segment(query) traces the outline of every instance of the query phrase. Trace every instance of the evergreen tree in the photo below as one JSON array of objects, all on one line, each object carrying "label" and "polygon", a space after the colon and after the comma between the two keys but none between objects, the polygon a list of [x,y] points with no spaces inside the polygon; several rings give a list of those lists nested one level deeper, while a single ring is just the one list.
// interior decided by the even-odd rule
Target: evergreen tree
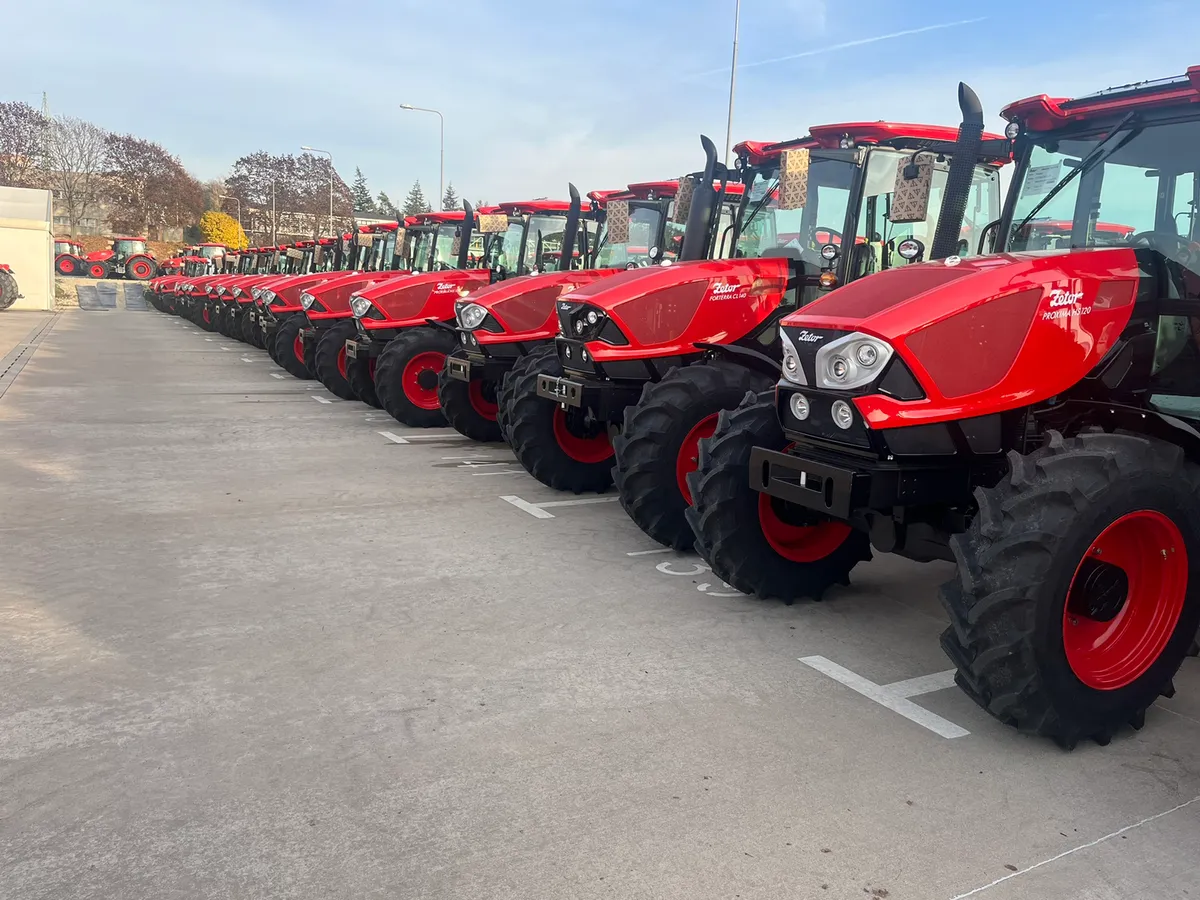
[{"label": "evergreen tree", "polygon": [[461,202],[454,190],[452,183],[447,186],[442,202],[442,210],[447,211],[461,209]]},{"label": "evergreen tree", "polygon": [[354,180],[351,189],[354,211],[373,214],[378,212],[375,202],[368,188],[366,179],[360,168],[356,167]]},{"label": "evergreen tree", "polygon": [[431,209],[425,198],[418,180],[410,190],[404,205],[403,212],[405,216],[417,215],[423,213],[429,212]]},{"label": "evergreen tree", "polygon": [[376,209],[380,215],[388,215],[394,217],[398,215],[398,211],[396,207],[385,192],[381,190],[376,201]]}]

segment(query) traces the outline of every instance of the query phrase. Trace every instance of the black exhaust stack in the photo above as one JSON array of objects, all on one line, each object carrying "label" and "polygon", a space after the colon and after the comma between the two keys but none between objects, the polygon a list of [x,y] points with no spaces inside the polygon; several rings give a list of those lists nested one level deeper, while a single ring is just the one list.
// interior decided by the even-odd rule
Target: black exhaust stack
[{"label": "black exhaust stack", "polygon": [[950,165],[937,227],[929,254],[929,259],[942,259],[956,255],[975,170],[981,148],[984,125],[982,106],[976,94],[967,84],[959,82],[959,104],[963,116]]},{"label": "black exhaust stack", "polygon": [[[474,223],[474,210],[469,201],[464,200],[463,204],[465,215],[459,230],[459,250],[456,267],[461,270],[467,268],[470,245]],[[965,199],[964,201],[964,213],[965,211]]]},{"label": "black exhaust stack", "polygon": [[582,209],[581,198],[577,188],[574,184],[569,183],[570,206],[565,223],[559,267],[559,271],[567,271],[571,269],[576,244]]},{"label": "black exhaust stack", "polygon": [[705,165],[694,190],[678,259],[682,261],[702,260],[707,257],[707,247],[712,216],[716,206],[717,193],[713,190],[713,183],[717,162],[717,153],[715,145],[707,136],[701,135],[701,143],[705,153]]}]

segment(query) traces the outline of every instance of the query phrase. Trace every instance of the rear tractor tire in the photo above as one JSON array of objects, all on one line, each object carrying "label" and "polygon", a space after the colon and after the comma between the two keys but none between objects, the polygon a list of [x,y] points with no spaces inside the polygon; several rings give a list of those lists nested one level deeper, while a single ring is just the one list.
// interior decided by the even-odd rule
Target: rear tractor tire
[{"label": "rear tractor tire", "polygon": [[451,333],[429,326],[404,329],[389,343],[379,357],[375,377],[376,392],[383,408],[399,422],[414,427],[438,427],[447,424],[438,400],[438,378],[445,365],[445,359],[456,347],[455,341]]},{"label": "rear tractor tire", "polygon": [[328,391],[343,400],[357,400],[355,392],[348,380],[347,359],[345,346],[346,340],[354,337],[358,331],[353,319],[338,322],[324,332],[319,340],[314,354],[316,374],[318,378]]},{"label": "rear tractor tire", "polygon": [[774,379],[737,364],[721,360],[672,369],[660,382],[647,384],[637,405],[626,408],[622,434],[613,440],[615,459],[613,475],[622,506],[643,532],[660,543],[677,550],[690,550],[696,537],[685,516],[692,500],[685,478],[697,468],[699,440],[712,436],[720,411],[736,408],[746,394],[769,390]]},{"label": "rear tractor tire", "polygon": [[311,380],[314,376],[305,363],[303,357],[303,349],[298,334],[303,321],[299,317],[293,316],[280,323],[274,336],[274,357],[277,363],[294,377],[304,380]]},{"label": "rear tractor tire", "polygon": [[14,276],[10,272],[6,271],[0,270],[0,310],[5,310],[12,306],[20,296],[17,282]]},{"label": "rear tractor tire", "polygon": [[1105,745],[1122,726],[1142,727],[1147,709],[1160,696],[1174,695],[1173,679],[1195,638],[1200,621],[1200,579],[1191,582],[1188,574],[1200,572],[1200,468],[1186,460],[1181,447],[1155,439],[1126,434],[1085,434],[1068,439],[1052,431],[1046,446],[1028,456],[1009,453],[1010,472],[995,488],[975,490],[979,510],[967,532],[951,540],[959,576],[942,587],[941,598],[952,623],[942,636],[942,646],[957,668],[956,683],[989,714],[1023,732],[1051,738],[1066,750],[1089,738]]},{"label": "rear tractor tire", "polygon": [[789,604],[804,598],[819,600],[833,585],[848,585],[851,570],[872,557],[869,537],[843,522],[824,517],[754,490],[750,485],[749,466],[751,452],[756,446],[783,451],[788,444],[778,419],[772,396],[748,394],[736,410],[720,412],[713,436],[699,442],[698,468],[686,477],[693,504],[685,513],[695,535],[695,548],[717,576],[735,589],[762,599],[779,599]]},{"label": "rear tractor tire", "polygon": [[563,376],[563,369],[553,347],[550,352],[538,355],[527,365],[511,374],[511,400],[507,408],[510,444],[516,457],[530,474],[549,487],[578,494],[586,492],[602,493],[612,486],[612,448],[604,422],[591,421],[584,409],[564,410],[563,405],[537,395],[537,382],[539,375]]},{"label": "rear tractor tire", "polygon": [[[474,379],[468,383],[449,376],[447,367],[439,374],[438,393],[440,405],[447,422],[461,434],[478,442],[499,442],[504,439],[498,421],[497,383]],[[452,356],[464,357],[462,350],[455,350]]]},{"label": "rear tractor tire", "polygon": [[65,255],[57,258],[55,265],[56,273],[62,276],[71,277],[83,274],[83,267],[78,259],[71,256]]}]

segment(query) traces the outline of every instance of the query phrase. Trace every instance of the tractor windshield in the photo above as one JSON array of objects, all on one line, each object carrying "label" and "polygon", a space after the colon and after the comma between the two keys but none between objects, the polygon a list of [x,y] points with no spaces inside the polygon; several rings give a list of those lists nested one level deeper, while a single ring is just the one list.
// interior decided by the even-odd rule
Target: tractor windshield
[{"label": "tractor windshield", "polygon": [[115,255],[122,258],[138,254],[144,254],[146,251],[146,242],[139,240],[134,240],[122,239],[114,242],[113,250]]},{"label": "tractor windshield", "polygon": [[[557,268],[558,255],[561,251],[565,231],[566,215],[550,215],[538,214],[530,217],[526,234],[523,262],[525,270],[531,272]],[[537,257],[539,236],[541,240],[541,259]]]},{"label": "tractor windshield", "polygon": [[432,264],[432,270],[436,271],[446,269],[455,268],[457,264],[457,254],[453,252],[456,233],[459,226],[453,223],[445,223],[437,227]]},{"label": "tractor windshield", "polygon": [[[662,204],[654,201],[631,201],[629,213],[629,239],[624,242],[609,242],[607,228],[602,229],[596,264],[596,268],[635,268],[654,264],[651,252],[663,238],[663,223],[664,217]],[[676,259],[684,228],[671,222],[663,251],[663,259]]]},{"label": "tractor windshield", "polygon": [[497,273],[500,278],[519,273],[518,269],[525,227],[523,220],[511,219],[505,231],[487,235],[485,243],[486,248],[485,259],[486,267]]},{"label": "tractor windshield", "polygon": [[786,247],[799,249],[804,260],[815,266],[821,265],[820,246],[826,243],[841,243],[851,188],[857,169],[854,151],[812,151],[811,156],[806,207],[782,211],[778,205],[779,166],[759,168],[747,192],[742,221],[735,250],[738,257],[759,257],[773,250]]},{"label": "tractor windshield", "polygon": [[1134,240],[1186,265],[1192,255],[1188,245],[1200,238],[1197,205],[1200,200],[1200,154],[1195,149],[1200,138],[1200,121],[1176,122],[1145,127],[1132,121],[1109,132],[1030,134],[1011,190],[1015,193],[1006,250],[1014,251],[1130,245]]},{"label": "tractor windshield", "polygon": [[226,248],[219,246],[200,246],[198,255],[211,259],[218,259],[226,254]]},{"label": "tractor windshield", "polygon": [[437,231],[433,228],[423,227],[421,228],[410,229],[408,236],[409,246],[409,262],[407,267],[415,272],[427,272],[431,270],[431,259]]},{"label": "tractor windshield", "polygon": [[61,241],[56,241],[55,244],[54,251],[56,255],[61,254],[68,254],[72,253],[72,246],[69,242]]}]

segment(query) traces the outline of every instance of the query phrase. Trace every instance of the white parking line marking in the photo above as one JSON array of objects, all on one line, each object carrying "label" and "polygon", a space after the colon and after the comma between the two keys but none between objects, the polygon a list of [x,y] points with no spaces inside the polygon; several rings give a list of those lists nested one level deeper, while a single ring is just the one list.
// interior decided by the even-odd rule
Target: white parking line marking
[{"label": "white parking line marking", "polygon": [[555,518],[553,514],[546,512],[546,508],[565,507],[600,503],[615,502],[620,498],[614,496],[610,497],[581,498],[572,500],[554,501],[548,501],[535,504],[513,495],[505,495],[500,498],[538,518]]},{"label": "white parking line marking", "polygon": [[522,468],[515,468],[517,469],[497,470],[485,472],[472,473],[472,477],[495,475],[518,475],[525,474],[525,470]]},{"label": "white parking line marking", "polygon": [[330,404],[333,402],[326,398],[313,396],[315,397],[311,398],[320,403],[326,404]]},{"label": "white parking line marking", "polygon": [[214,339],[210,338],[205,338],[204,340],[207,342],[213,342]]},{"label": "white parking line marking", "polygon": [[1174,813],[1200,801],[1200,795],[1159,813],[1150,816],[1091,841],[1065,851],[1020,870],[1001,877],[990,883],[955,896],[950,900],[962,900],[977,895],[1011,879],[1023,875],[1083,850],[1089,849],[1130,831]]},{"label": "white parking line marking", "polygon": [[953,683],[953,670],[885,685],[879,685],[821,656],[809,656],[798,661],[830,677],[880,705],[947,739],[965,737],[971,733],[954,723],[911,702],[909,698],[944,689]]},{"label": "white parking line marking", "polygon": [[505,501],[539,519],[547,519],[554,518],[553,514],[547,512],[540,507],[530,503],[517,496],[510,495],[506,495],[499,498]]},{"label": "white parking line marking", "polygon": [[626,555],[630,557],[636,557],[659,554],[674,552],[671,548],[657,548],[659,549],[645,550],[641,551],[627,552]]},{"label": "white parking line marking", "polygon": [[241,360],[246,363],[254,363],[255,361],[254,359],[245,357],[242,357]]},{"label": "white parking line marking", "polygon": [[273,377],[277,379],[281,379],[281,380],[285,378],[285,375],[280,373],[271,373],[271,377]]},{"label": "white parking line marking", "polygon": [[223,346],[219,348],[223,351],[232,351],[232,348],[225,346]]},{"label": "white parking line marking", "polygon": [[407,444],[410,442],[405,438],[397,435],[389,431],[382,431],[377,433],[390,441],[397,444]]}]

